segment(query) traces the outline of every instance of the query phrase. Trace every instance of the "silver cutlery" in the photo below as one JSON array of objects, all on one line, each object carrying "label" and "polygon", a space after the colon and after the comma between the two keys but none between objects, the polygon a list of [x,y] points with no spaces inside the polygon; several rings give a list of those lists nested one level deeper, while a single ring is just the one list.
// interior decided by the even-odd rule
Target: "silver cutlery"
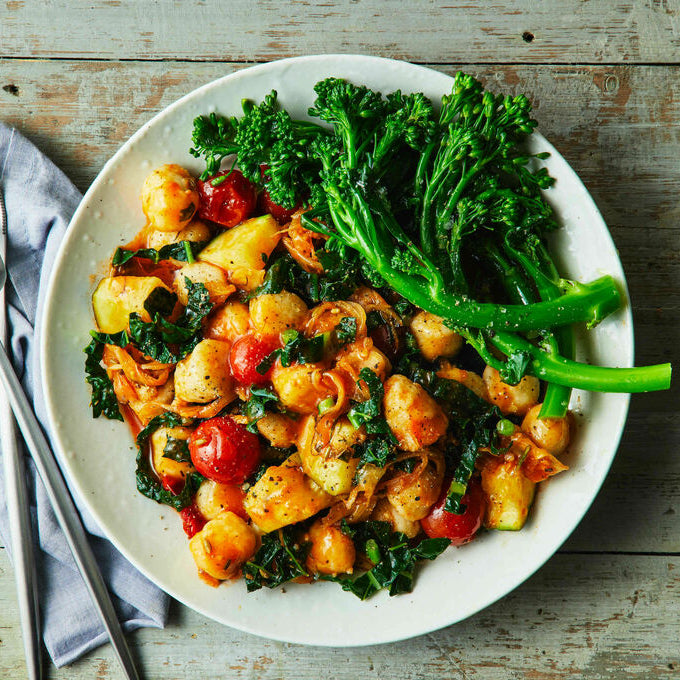
[{"label": "silver cutlery", "polygon": [[[139,676],[116,614],[113,604],[80,520],[79,515],[54,456],[10,362],[3,342],[0,346],[0,379],[29,452],[44,485],[51,505],[93,602],[106,629],[115,652],[127,678],[131,680],[138,680]],[[28,586],[21,582],[22,597],[27,608],[27,617],[31,616]],[[4,260],[0,257],[0,292],[4,289],[6,274]],[[32,542],[31,534],[21,533],[19,539],[22,544],[20,551],[23,555],[23,545]],[[31,641],[35,638],[30,626],[25,637]],[[36,650],[34,645],[30,651],[32,660]],[[26,572],[17,578],[24,579]],[[17,531],[22,527],[16,526]]]}]

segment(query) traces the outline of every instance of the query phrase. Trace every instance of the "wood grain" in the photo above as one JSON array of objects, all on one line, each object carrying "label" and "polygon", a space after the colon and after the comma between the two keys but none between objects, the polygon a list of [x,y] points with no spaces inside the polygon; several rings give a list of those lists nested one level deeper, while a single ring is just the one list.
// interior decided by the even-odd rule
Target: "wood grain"
[{"label": "wood grain", "polygon": [[[558,555],[513,593],[465,622],[407,642],[353,649],[307,647],[264,640],[221,626],[178,604],[171,609],[171,622],[165,630],[145,629],[130,636],[134,654],[142,658],[147,677],[161,680],[183,678],[229,678],[235,680],[317,680],[323,678],[494,680],[572,680],[576,678],[603,680],[678,678],[680,666],[678,602],[680,598],[680,557],[657,558],[646,556]],[[24,661],[20,644],[4,639],[8,631],[16,635],[18,619],[10,570],[5,552],[0,549],[0,678],[23,678]],[[108,645],[69,667],[58,670],[50,667],[49,678],[113,680],[121,675]],[[442,597],[464,597],[464,586],[459,593],[447,593]]]},{"label": "wood grain", "polygon": [[453,63],[461,62],[586,63],[676,63],[680,60],[679,7],[675,0],[541,0],[496,0],[485,2],[370,0],[293,0],[283,5],[274,0],[247,3],[240,0],[160,0],[138,3],[104,0],[90,2],[10,0],[0,6],[0,56],[16,58],[43,57],[106,59],[148,59],[251,62],[315,53],[361,53],[420,62]]}]

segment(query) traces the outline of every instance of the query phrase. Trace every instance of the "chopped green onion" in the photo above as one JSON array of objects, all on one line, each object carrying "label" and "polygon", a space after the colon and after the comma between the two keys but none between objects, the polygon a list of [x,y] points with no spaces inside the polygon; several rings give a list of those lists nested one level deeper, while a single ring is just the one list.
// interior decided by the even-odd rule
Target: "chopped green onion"
[{"label": "chopped green onion", "polygon": [[366,553],[369,559],[375,564],[379,563],[381,560],[381,556],[379,548],[377,543],[375,539],[369,539],[366,543]]},{"label": "chopped green onion", "polygon": [[193,253],[191,241],[185,240],[183,243],[188,263],[195,263],[195,258]]},{"label": "chopped green onion", "polygon": [[319,415],[322,415],[333,408],[335,405],[335,401],[332,397],[328,397],[320,402],[318,406],[318,411]]},{"label": "chopped green onion", "polygon": [[222,175],[211,180],[211,185],[214,187],[218,186],[227,180],[229,175]]},{"label": "chopped green onion", "polygon": [[508,436],[512,435],[515,430],[515,426],[509,419],[503,419],[499,420],[496,426],[496,429],[499,434],[504,436]]}]

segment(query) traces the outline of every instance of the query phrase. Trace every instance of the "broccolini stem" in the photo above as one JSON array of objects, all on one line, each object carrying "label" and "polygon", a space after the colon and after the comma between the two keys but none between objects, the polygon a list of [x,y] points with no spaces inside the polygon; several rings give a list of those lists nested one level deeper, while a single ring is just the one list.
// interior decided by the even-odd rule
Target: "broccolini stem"
[{"label": "broccolini stem", "polygon": [[669,363],[642,367],[622,368],[595,366],[578,362],[556,355],[547,353],[519,336],[503,332],[498,332],[489,338],[491,343],[498,349],[508,355],[518,351],[528,352],[532,357],[529,367],[530,372],[540,379],[573,388],[602,392],[636,393],[669,389],[671,377],[671,367]]},{"label": "broccolini stem", "polygon": [[[558,280],[559,275],[552,259],[541,241],[536,244],[537,255],[542,259],[543,268],[548,272],[541,271],[525,253],[512,247],[506,237],[505,246],[506,251],[515,257],[524,268],[525,272],[533,279],[540,297],[544,300],[556,299],[560,294],[560,290],[551,278]],[[548,384],[542,406],[538,418],[562,418],[566,415],[571,395],[571,388],[551,382]],[[567,359],[574,359],[575,353],[575,343],[573,329],[565,326],[554,329],[547,339],[553,354],[560,354]]]}]

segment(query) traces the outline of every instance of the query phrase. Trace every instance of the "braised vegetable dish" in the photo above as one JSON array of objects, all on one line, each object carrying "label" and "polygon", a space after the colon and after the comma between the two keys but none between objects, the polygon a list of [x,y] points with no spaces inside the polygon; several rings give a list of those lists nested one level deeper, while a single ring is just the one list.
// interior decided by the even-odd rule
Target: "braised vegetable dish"
[{"label": "braised vegetable dish", "polygon": [[493,95],[471,76],[459,73],[450,93],[434,104],[422,94],[382,93],[332,77],[318,83],[307,120],[294,120],[269,93],[261,103],[243,102],[242,117],[200,116],[194,122],[192,155],[206,160],[200,177],[177,165],[162,165],[147,177],[140,191],[146,223],[130,243],[113,253],[109,275],[99,281],[92,298],[96,329],[85,352],[94,415],[129,421],[137,440],[136,488],[148,498],[178,510],[200,576],[211,585],[242,576],[249,591],[295,581],[331,580],[363,599],[384,588],[392,595],[411,590],[417,563],[472,540],[480,530],[520,531],[529,515],[538,484],[563,471],[574,420],[568,409],[572,388],[628,392],[668,388],[670,366],[611,369],[575,362],[573,324],[595,325],[622,304],[619,289],[610,275],[585,284],[560,277],[544,238],[560,225],[544,196],[554,181],[523,143],[535,127],[527,97]]}]

